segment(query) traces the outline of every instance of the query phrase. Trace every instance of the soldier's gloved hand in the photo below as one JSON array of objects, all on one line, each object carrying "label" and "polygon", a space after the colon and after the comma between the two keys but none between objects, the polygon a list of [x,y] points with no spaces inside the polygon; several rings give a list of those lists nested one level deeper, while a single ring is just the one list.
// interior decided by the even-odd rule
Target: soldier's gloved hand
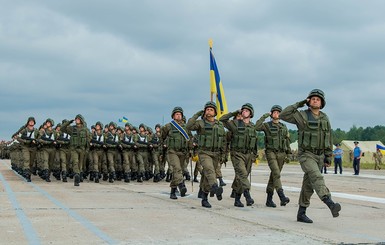
[{"label": "soldier's gloved hand", "polygon": [[74,119],[71,119],[69,122],[71,125],[74,121]]},{"label": "soldier's gloved hand", "polygon": [[262,117],[266,118],[270,117],[271,113],[269,112],[262,115],[264,116]]},{"label": "soldier's gloved hand", "polygon": [[303,107],[308,101],[308,99],[305,99],[305,100],[298,102],[299,107]]},{"label": "soldier's gloved hand", "polygon": [[196,115],[198,116],[202,116],[204,114],[204,110],[201,110],[197,112]]}]

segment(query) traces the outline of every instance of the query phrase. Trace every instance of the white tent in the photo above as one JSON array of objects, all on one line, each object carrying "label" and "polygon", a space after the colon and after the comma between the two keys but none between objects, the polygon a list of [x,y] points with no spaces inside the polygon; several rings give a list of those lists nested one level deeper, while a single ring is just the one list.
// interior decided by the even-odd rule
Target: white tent
[{"label": "white tent", "polygon": [[[373,155],[376,151],[376,146],[377,144],[383,146],[382,142],[380,141],[359,141],[358,145],[361,149],[364,154],[364,155],[361,159],[361,163],[374,163]],[[354,142],[355,141],[343,140],[341,143],[341,149],[344,151],[343,162],[352,162],[353,156],[353,151],[355,147]]]}]

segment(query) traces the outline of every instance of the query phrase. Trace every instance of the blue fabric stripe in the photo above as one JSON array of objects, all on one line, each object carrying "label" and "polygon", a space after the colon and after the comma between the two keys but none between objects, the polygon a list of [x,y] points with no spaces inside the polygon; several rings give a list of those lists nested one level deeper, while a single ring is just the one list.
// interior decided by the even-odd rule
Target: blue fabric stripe
[{"label": "blue fabric stripe", "polygon": [[0,179],[4,186],[12,205],[16,212],[16,214],[23,228],[24,232],[29,244],[41,244],[40,240],[30,221],[19,204],[12,189],[1,173],[0,174]]},{"label": "blue fabric stripe", "polygon": [[186,140],[189,140],[189,137],[187,133],[178,123],[173,120],[172,119],[171,124],[176,128],[177,128],[178,131],[184,136]]}]

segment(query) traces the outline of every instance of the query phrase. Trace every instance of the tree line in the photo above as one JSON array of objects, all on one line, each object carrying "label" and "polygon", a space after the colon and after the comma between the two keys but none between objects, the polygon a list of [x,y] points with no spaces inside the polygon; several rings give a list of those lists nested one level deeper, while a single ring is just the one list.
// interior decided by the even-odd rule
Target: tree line
[{"label": "tree line", "polygon": [[[369,141],[381,141],[384,145],[385,139],[385,126],[379,126],[379,125],[372,127],[368,127],[364,128],[353,125],[347,132],[339,128],[332,130],[333,138],[333,144],[341,143],[341,141],[346,140]],[[258,145],[259,149],[264,149],[264,132],[258,132]],[[290,137],[292,143],[298,140],[298,135],[297,130],[289,129]]]}]

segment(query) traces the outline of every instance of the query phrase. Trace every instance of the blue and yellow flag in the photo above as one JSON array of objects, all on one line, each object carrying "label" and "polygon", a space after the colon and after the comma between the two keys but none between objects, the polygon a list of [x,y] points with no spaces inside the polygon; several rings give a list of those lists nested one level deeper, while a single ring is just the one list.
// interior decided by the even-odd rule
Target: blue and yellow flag
[{"label": "blue and yellow flag", "polygon": [[212,50],[212,40],[209,40],[210,50],[210,89],[211,95],[215,95],[216,97],[217,115],[217,119],[218,119],[224,114],[228,113],[228,109],[224,91],[222,83],[220,77],[219,73],[214,56]]},{"label": "blue and yellow flag", "polygon": [[119,119],[119,122],[124,123],[128,122],[128,119],[127,118],[123,116],[123,117]]},{"label": "blue and yellow flag", "polygon": [[379,149],[383,156],[384,154],[385,156],[385,146],[383,146],[376,144],[376,149]]}]

